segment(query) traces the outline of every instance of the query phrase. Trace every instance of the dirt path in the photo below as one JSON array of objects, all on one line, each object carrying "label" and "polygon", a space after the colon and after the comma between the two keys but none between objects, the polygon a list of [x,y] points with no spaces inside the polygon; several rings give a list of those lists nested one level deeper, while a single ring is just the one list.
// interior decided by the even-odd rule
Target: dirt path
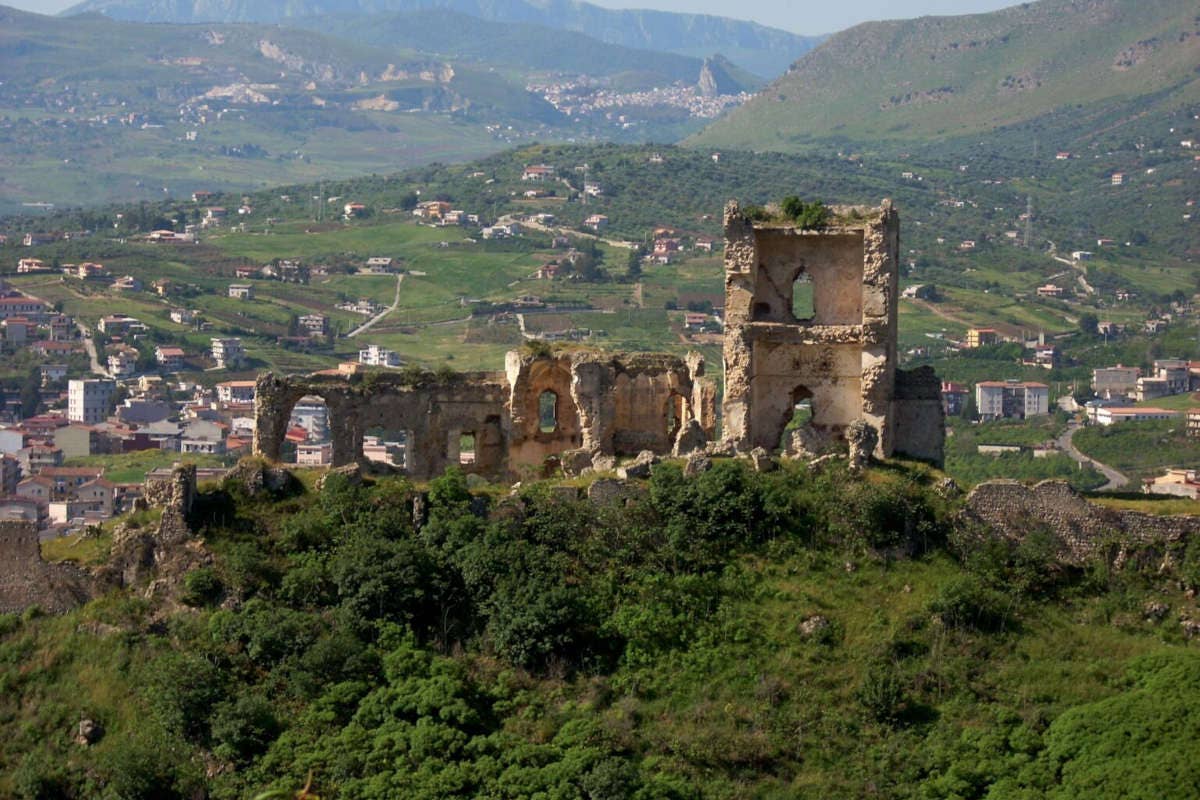
[{"label": "dirt path", "polygon": [[398,307],[401,286],[404,275],[399,273],[397,276],[395,293],[393,303],[388,307],[354,330],[347,334],[347,338],[353,338],[362,333],[368,330]]}]

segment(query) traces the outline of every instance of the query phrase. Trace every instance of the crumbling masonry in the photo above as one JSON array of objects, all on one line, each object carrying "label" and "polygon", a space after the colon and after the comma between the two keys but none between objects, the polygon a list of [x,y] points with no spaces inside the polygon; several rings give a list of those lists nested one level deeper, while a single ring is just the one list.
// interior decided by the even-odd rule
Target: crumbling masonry
[{"label": "crumbling masonry", "polygon": [[[417,478],[434,476],[452,464],[486,476],[520,476],[525,469],[539,470],[566,451],[581,449],[604,455],[633,455],[645,450],[669,452],[680,433],[694,420],[710,439],[715,427],[715,384],[704,376],[704,359],[696,353],[683,358],[662,354],[610,354],[580,350],[543,355],[508,352],[504,373],[461,373],[441,377],[426,373],[417,380],[398,372],[361,375],[260,376],[256,389],[255,451],[271,459],[279,459],[291,409],[303,395],[321,396],[328,410],[334,467],[362,461],[363,435],[372,430],[402,431],[406,440],[404,471]],[[465,436],[474,443],[470,460],[463,461],[459,448]]]},{"label": "crumbling masonry", "polygon": [[[726,208],[726,300],[724,442],[743,454],[757,447],[775,451],[798,403],[811,403],[813,428],[838,437],[854,420],[863,420],[878,432],[876,456],[899,453],[941,464],[943,424],[938,381],[930,369],[904,373],[896,369],[898,215],[888,200],[878,209],[839,209],[840,219],[852,220],[818,231],[801,230],[790,224],[751,222],[733,202]],[[370,431],[400,431],[406,443],[403,470],[417,479],[431,477],[453,464],[487,476],[511,477],[541,470],[569,451],[612,456],[689,451],[716,434],[716,388],[700,355],[614,354],[572,349],[551,354],[508,353],[504,372],[414,377],[399,373],[291,376],[262,375],[257,383],[255,453],[279,460],[292,408],[305,395],[321,396],[328,409],[334,467],[363,461],[363,439]],[[794,296],[798,286],[811,283],[811,310],[798,313]],[[459,450],[463,440],[474,446],[468,459]]]},{"label": "crumbling masonry", "polygon": [[802,230],[790,222],[752,222],[734,202],[725,209],[726,330],[724,344],[725,390],[723,409],[724,439],[740,451],[778,448],[798,405],[810,407],[812,427],[840,437],[851,422],[861,419],[878,431],[875,455],[883,457],[898,453],[941,464],[944,431],[939,382],[930,369],[903,373],[897,369],[897,330],[899,219],[889,200],[876,209],[835,208],[836,223],[820,230]]}]

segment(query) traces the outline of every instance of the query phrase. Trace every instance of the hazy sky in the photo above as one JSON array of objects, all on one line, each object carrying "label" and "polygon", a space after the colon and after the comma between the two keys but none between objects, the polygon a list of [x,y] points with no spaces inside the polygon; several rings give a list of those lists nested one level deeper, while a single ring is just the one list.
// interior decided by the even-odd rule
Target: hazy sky
[{"label": "hazy sky", "polygon": [[[705,13],[743,18],[804,34],[813,34],[833,32],[867,20],[908,18],[932,14],[962,14],[992,10],[1016,4],[1018,0],[909,0],[903,3],[892,0],[859,0],[853,3],[817,2],[810,0],[761,0],[732,4],[725,0],[590,0],[599,5],[615,8],[648,8]],[[42,13],[55,13],[74,4],[78,0],[0,0],[0,3]]]}]

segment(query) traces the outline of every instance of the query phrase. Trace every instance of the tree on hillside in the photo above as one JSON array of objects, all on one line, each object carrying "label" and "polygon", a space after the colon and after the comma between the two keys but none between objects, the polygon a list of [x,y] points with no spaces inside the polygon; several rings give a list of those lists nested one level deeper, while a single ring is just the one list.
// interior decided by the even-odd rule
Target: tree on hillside
[{"label": "tree on hillside", "polygon": [[1095,337],[1098,333],[1098,318],[1094,313],[1088,312],[1081,315],[1078,321],[1079,331],[1085,335]]}]

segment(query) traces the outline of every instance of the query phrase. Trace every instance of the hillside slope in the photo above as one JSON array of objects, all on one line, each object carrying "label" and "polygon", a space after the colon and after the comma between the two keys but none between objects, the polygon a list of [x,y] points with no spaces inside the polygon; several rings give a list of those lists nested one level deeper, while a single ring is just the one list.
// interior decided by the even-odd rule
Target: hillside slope
[{"label": "hillside slope", "polygon": [[706,15],[643,10],[611,10],[575,0],[85,0],[64,13],[99,12],[117,19],[147,22],[278,22],[298,18],[325,15],[349,16],[389,12],[406,12],[434,8],[455,11],[488,21],[529,23],[557,29],[583,32],[602,41],[628,47],[702,56],[719,51],[745,68],[764,76],[777,75],[818,41],[820,37],[806,37],[744,21]]},{"label": "hillside slope", "polygon": [[693,139],[700,144],[789,150],[823,137],[860,141],[885,139],[908,140],[969,134],[1036,118],[1057,109],[1131,99],[1159,94],[1163,108],[1200,98],[1200,16],[1192,0],[1149,0],[1135,4],[1117,0],[1044,0],[988,14],[867,23],[836,35],[804,57],[753,101],[715,124]]},{"label": "hillside slope", "polygon": [[[556,29],[536,24],[489,21],[455,11],[424,9],[410,12],[357,16],[330,15],[292,20],[288,24],[320,31],[353,41],[380,46],[408,48],[452,58],[512,67],[523,70],[550,71],[606,76],[636,69],[657,74],[667,81],[695,83],[703,65],[702,59],[677,54],[638,49],[607,43],[581,33]],[[729,94],[746,88],[738,85]]]},{"label": "hillside slope", "polygon": [[241,189],[302,179],[339,176],[479,155],[506,145],[485,127],[502,122],[543,137],[562,117],[552,106],[517,82],[480,66],[461,65],[403,50],[368,47],[314,32],[259,25],[139,25],[91,15],[61,19],[0,8],[0,165],[0,206],[19,201],[94,203],[114,199],[144,199],[191,186],[195,182]]}]

